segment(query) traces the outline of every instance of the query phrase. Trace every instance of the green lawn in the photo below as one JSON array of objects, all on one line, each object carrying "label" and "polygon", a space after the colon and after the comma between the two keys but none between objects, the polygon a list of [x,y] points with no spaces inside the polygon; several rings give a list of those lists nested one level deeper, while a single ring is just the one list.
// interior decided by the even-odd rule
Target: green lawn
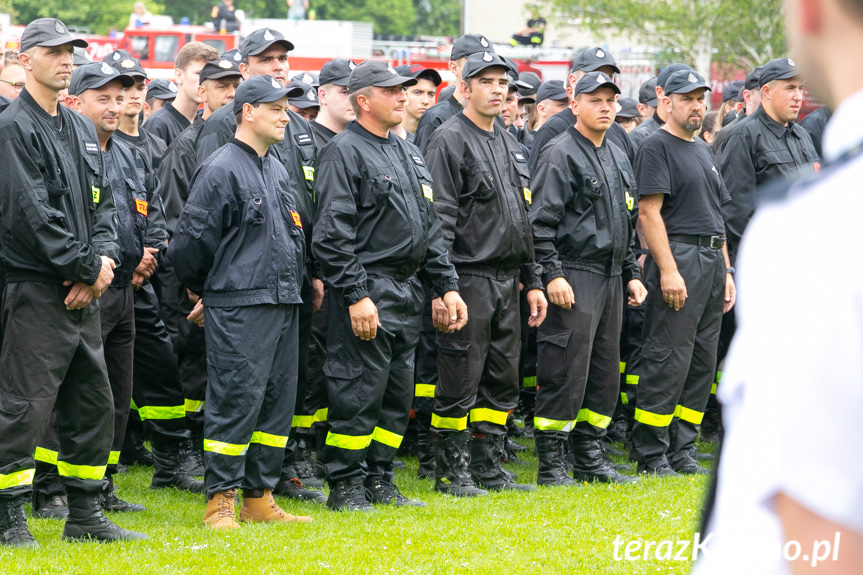
[{"label": "green lawn", "polygon": [[[494,493],[479,499],[463,500],[433,493],[431,481],[415,479],[416,459],[406,458],[408,469],[397,472],[397,483],[406,495],[424,500],[429,505],[419,509],[380,508],[376,514],[335,513],[313,504],[298,504],[280,497],[279,502],[289,512],[312,515],[316,521],[309,525],[249,525],[234,533],[212,533],[200,527],[205,505],[202,496],[170,490],[149,491],[149,471],[139,467],[115,478],[122,498],[148,506],[144,513],[111,515],[121,526],[148,533],[151,541],[119,544],[68,543],[61,541],[62,522],[29,519],[30,528],[43,548],[31,552],[0,548],[0,574],[169,574],[406,573],[429,574],[480,573],[579,573],[592,574],[689,573],[690,561],[661,561],[651,558],[626,561],[623,554],[628,541],[692,540],[708,476],[664,479],[646,478],[636,485],[616,486],[597,484],[568,488],[541,488],[537,493]],[[536,482],[536,459],[525,453],[529,465],[507,465],[524,482]],[[622,541],[616,561],[614,541],[619,535]]]}]

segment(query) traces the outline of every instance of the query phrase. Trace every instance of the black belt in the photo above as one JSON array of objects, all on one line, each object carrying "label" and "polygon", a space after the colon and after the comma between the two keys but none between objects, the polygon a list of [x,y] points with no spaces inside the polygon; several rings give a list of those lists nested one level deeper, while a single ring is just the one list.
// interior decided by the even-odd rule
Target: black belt
[{"label": "black belt", "polygon": [[687,235],[669,235],[668,238],[671,241],[715,249],[722,249],[726,242],[726,236],[724,235],[705,236]]}]

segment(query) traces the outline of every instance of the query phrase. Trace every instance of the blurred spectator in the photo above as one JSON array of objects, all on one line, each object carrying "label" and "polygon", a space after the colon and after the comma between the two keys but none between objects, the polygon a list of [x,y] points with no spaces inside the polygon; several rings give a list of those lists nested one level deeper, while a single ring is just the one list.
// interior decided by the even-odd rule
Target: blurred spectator
[{"label": "blurred spectator", "polygon": [[309,0],[285,0],[288,8],[287,18],[290,20],[305,20],[307,17],[307,12],[309,9]]},{"label": "blurred spectator", "polygon": [[130,14],[129,21],[129,27],[137,28],[150,24],[152,19],[152,15],[146,8],[142,2],[135,2],[132,13]]}]

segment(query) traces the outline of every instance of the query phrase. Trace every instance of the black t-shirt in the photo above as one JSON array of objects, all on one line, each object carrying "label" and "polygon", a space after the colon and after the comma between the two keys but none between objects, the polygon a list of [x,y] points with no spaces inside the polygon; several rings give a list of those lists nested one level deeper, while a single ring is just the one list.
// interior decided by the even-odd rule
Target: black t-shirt
[{"label": "black t-shirt", "polygon": [[691,142],[676,137],[662,128],[645,139],[636,156],[635,171],[639,197],[660,194],[665,194],[661,212],[668,235],[687,235],[708,236],[725,234],[725,226],[721,206],[732,200],[719,173],[708,145],[698,137]]}]

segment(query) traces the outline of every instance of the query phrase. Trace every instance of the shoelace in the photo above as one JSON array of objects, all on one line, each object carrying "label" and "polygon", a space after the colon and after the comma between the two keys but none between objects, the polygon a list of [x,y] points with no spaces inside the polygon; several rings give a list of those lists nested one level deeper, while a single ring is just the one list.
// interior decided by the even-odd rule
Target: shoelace
[{"label": "shoelace", "polygon": [[233,518],[234,514],[233,503],[236,492],[230,492],[226,494],[222,493],[218,494],[219,499],[218,506],[218,511],[217,516],[219,519],[228,517]]},{"label": "shoelace", "polygon": [[382,494],[384,500],[393,501],[400,503],[408,502],[408,500],[399,490],[394,484],[379,479],[374,487],[377,487]]},{"label": "shoelace", "polygon": [[5,540],[18,540],[35,541],[27,526],[26,517],[24,510],[22,506],[16,506],[9,509],[8,515],[12,525],[4,534]]}]

